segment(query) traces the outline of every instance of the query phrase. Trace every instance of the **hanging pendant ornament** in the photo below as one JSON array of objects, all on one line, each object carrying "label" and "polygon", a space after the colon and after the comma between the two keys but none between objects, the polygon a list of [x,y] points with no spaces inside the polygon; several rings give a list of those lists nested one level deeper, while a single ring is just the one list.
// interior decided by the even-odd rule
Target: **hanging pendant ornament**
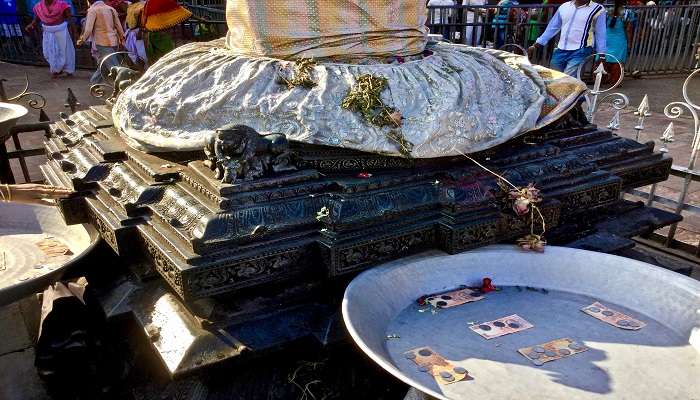
[{"label": "hanging pendant ornament", "polygon": [[[498,178],[498,185],[506,195],[505,197],[510,201],[509,207],[520,217],[528,216],[530,227],[530,233],[523,237],[517,240],[517,245],[524,250],[530,250],[539,252],[543,252],[546,244],[544,237],[546,230],[546,222],[544,217],[537,204],[543,201],[540,190],[535,187],[532,182],[525,187],[518,187],[501,175],[488,168],[471,157],[457,150],[457,152],[474,163],[480,168]],[[541,231],[539,235],[535,234],[535,222],[537,218],[541,223]]]},{"label": "hanging pendant ornament", "polygon": [[523,216],[530,212],[530,207],[533,205],[542,201],[540,190],[534,187],[534,184],[530,183],[527,187],[512,189],[509,192],[509,196],[513,203],[512,207],[518,216]]},{"label": "hanging pendant ornament", "polygon": [[517,240],[517,243],[520,248],[524,250],[529,251],[544,252],[546,242],[542,236],[533,234],[529,234],[524,237]]}]

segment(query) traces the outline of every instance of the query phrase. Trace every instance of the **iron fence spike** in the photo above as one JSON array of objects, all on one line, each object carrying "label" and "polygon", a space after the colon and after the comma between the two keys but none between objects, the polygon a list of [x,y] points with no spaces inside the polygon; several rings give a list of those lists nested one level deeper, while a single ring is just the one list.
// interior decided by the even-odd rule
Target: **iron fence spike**
[{"label": "iron fence spike", "polygon": [[612,130],[619,130],[620,128],[620,110],[617,110],[608,124],[607,127]]},{"label": "iron fence spike", "polygon": [[81,105],[79,101],[78,101],[71,88],[67,88],[67,95],[66,102],[63,107],[69,107],[72,113],[76,112],[77,108],[77,107]]},{"label": "iron fence spike", "polygon": [[666,143],[670,143],[674,141],[675,139],[674,123],[670,122],[664,131],[661,137],[660,138],[662,142]]},{"label": "iron fence spike", "polygon": [[645,117],[650,115],[649,110],[649,103],[648,96],[649,95],[645,94],[635,113],[635,115],[637,115],[641,117]]}]

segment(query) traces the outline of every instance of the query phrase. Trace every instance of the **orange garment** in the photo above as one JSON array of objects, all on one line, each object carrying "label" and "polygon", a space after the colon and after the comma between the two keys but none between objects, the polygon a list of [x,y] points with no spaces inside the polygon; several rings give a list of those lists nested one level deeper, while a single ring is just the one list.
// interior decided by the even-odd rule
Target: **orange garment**
[{"label": "orange garment", "polygon": [[80,38],[83,41],[91,40],[94,45],[109,47],[117,47],[124,37],[124,32],[119,20],[118,14],[115,9],[107,5],[102,1],[97,1],[90,6],[87,12],[85,26]]}]

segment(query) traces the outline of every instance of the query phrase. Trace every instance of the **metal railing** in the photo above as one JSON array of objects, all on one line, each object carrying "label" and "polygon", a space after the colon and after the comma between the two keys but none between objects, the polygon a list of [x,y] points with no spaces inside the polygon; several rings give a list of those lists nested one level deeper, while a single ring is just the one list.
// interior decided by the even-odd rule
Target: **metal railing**
[{"label": "metal railing", "polygon": [[[675,5],[648,7],[626,7],[626,13],[630,18],[632,29],[632,41],[628,44],[629,53],[625,68],[640,75],[648,74],[686,73],[692,70],[694,55],[700,45],[700,4],[692,5]],[[528,5],[510,7],[486,6],[468,6],[428,7],[428,26],[432,34],[440,34],[447,40],[451,42],[481,47],[501,48],[504,44],[515,44],[524,48],[529,47],[544,30],[556,11],[557,5]],[[558,39],[554,37],[533,62],[543,65],[547,65]]]},{"label": "metal railing", "polygon": [[[45,154],[43,148],[24,149],[19,136],[29,132],[43,131],[45,135],[49,133],[49,119],[43,109],[46,105],[46,99],[41,94],[29,90],[29,77],[25,75],[25,87],[18,93],[13,95],[9,95],[6,90],[4,85],[5,79],[0,78],[0,101],[5,102],[20,103],[25,102],[28,107],[39,110],[39,123],[25,123],[17,124],[10,129],[10,135],[4,138],[0,143],[0,180],[4,183],[17,183],[11,167],[11,160],[17,160],[20,167],[24,182],[31,182],[30,172],[26,160],[29,157],[43,156]],[[12,140],[14,149],[11,151],[7,151],[6,142],[10,139]],[[72,90],[68,92],[72,95]]]},{"label": "metal railing", "polygon": [[[625,193],[645,200],[647,206],[657,205],[671,209],[678,216],[689,213],[695,216],[700,216],[700,206],[688,202],[688,193],[693,182],[700,182],[700,172],[696,168],[697,159],[700,152],[700,102],[692,98],[690,89],[693,78],[700,78],[700,49],[696,49],[694,70],[684,81],[682,89],[682,100],[671,102],[664,109],[664,115],[670,119],[677,120],[684,116],[690,117],[691,124],[690,133],[689,159],[686,165],[672,164],[670,175],[682,178],[682,182],[678,191],[676,199],[672,198],[675,193],[665,196],[657,194],[657,184],[652,184],[648,192],[634,188]],[[615,131],[620,129],[620,112],[629,105],[629,98],[622,93],[612,92],[621,82],[625,69],[621,69],[620,79],[607,89],[602,89],[600,85],[604,72],[600,65],[593,73],[595,76],[593,88],[589,88],[586,98],[587,102],[587,116],[592,123],[602,103],[608,103],[614,112],[613,116],[607,126],[611,130]],[[700,256],[700,242],[694,243],[687,243],[676,239],[678,224],[671,224],[667,231],[658,230],[650,235],[652,239],[661,244],[668,249],[679,249],[683,252],[692,254],[696,257]],[[636,133],[636,140],[639,141],[642,132],[645,128],[645,119],[651,116],[648,98],[646,94],[635,111],[636,122],[633,128]],[[658,139],[663,144],[659,150],[662,154],[668,152],[667,144],[675,141],[676,129],[671,121]],[[583,69],[579,68],[579,80]],[[596,56],[592,54],[590,61]],[[700,92],[694,92],[695,97]]]},{"label": "metal railing", "polygon": [[201,18],[214,21],[225,21],[225,9],[224,9],[215,5],[203,4],[196,4],[194,5],[187,5],[188,9],[195,15]]},{"label": "metal railing", "polygon": [[634,25],[633,38],[628,58],[627,69],[644,74],[681,73],[690,71],[694,63],[694,57],[700,45],[700,5],[688,5],[684,6],[634,7],[628,9],[635,14],[637,20]]},{"label": "metal railing", "polygon": [[[633,16],[633,31],[626,68],[638,74],[653,74],[684,73],[692,70],[694,55],[700,45],[700,4],[647,7],[627,7],[628,14]],[[543,31],[556,11],[557,5],[528,5],[510,7],[488,6],[468,6],[428,7],[427,25],[432,33],[441,34],[447,41],[481,47],[500,48],[507,44],[514,44],[527,49]],[[26,15],[10,14],[0,14],[0,60],[19,63],[36,64],[45,64],[41,50],[41,32],[26,33],[22,29],[32,18]],[[225,13],[220,0],[201,0],[189,7],[196,16],[210,20],[206,22],[189,20],[172,29],[176,43],[207,40],[223,36],[226,32]],[[95,64],[87,47],[76,49],[76,66],[84,68],[94,68]],[[532,62],[547,65],[557,41],[555,37]],[[85,15],[76,15],[75,23],[78,28]],[[73,31],[74,40],[78,32]]]},{"label": "metal railing", "polygon": [[[700,78],[700,50],[697,54],[698,62],[695,69],[684,82],[682,92],[683,100],[669,103],[664,109],[665,116],[671,119],[678,119],[685,115],[691,117],[691,139],[690,154],[687,166],[672,164],[671,175],[682,178],[682,183],[677,199],[656,195],[657,185],[653,184],[648,192],[633,189],[632,194],[646,199],[646,203],[649,207],[655,203],[669,207],[678,215],[686,212],[700,217],[700,207],[687,202],[689,189],[692,182],[700,182],[700,172],[696,168],[697,159],[700,151],[700,104],[697,100],[692,98],[689,89],[691,82],[695,77]],[[675,240],[678,224],[672,224],[665,235],[656,233],[666,247],[678,247],[700,257],[700,242],[693,245],[685,244]],[[663,144],[661,151],[665,153],[667,144],[675,141],[675,134],[674,123],[671,121],[659,139]],[[640,119],[647,111],[638,112]]]},{"label": "metal railing", "polygon": [[[24,27],[31,21],[32,17],[28,15],[8,14],[0,14],[0,61],[32,65],[47,65],[42,53],[42,35],[39,29],[32,32],[24,32]],[[177,45],[191,42],[212,40],[225,35],[227,30],[225,21],[203,21],[189,20],[176,26],[169,31]],[[84,69],[95,69],[97,65],[91,55],[89,46],[76,47],[76,67]],[[76,41],[84,15],[75,15],[74,20],[74,27],[71,31],[71,37]]]}]

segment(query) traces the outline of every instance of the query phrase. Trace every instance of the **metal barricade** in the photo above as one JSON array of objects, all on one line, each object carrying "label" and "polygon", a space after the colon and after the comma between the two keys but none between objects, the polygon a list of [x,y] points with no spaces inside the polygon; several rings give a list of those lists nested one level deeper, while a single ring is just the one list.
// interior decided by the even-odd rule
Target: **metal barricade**
[{"label": "metal barricade", "polygon": [[225,21],[225,9],[217,6],[216,4],[209,5],[199,4],[194,5],[188,5],[187,8],[195,15],[201,18],[214,21]]},{"label": "metal barricade", "polygon": [[628,7],[629,13],[634,16],[633,29],[633,37],[628,58],[627,70],[641,74],[653,74],[686,73],[692,69],[694,62],[694,55],[700,45],[700,4],[695,5],[644,7]]},{"label": "metal barricade", "polygon": [[[636,75],[645,75],[679,73],[685,73],[692,70],[694,55],[700,45],[700,4],[645,7],[626,7],[626,13],[629,17],[633,32],[627,62],[625,68]],[[500,48],[508,44],[514,44],[525,48],[529,47],[544,30],[556,11],[557,5],[526,5],[508,7],[490,6],[473,6],[450,6],[428,7],[428,18],[427,25],[432,33],[442,35],[447,41],[479,47]],[[556,36],[532,62],[547,66],[558,39]]]},{"label": "metal barricade", "polygon": [[[42,52],[42,35],[39,28],[32,32],[25,32],[24,27],[31,22],[32,17],[28,15],[8,14],[0,14],[0,61],[31,65],[47,65]],[[179,24],[170,30],[176,45],[180,45],[191,42],[212,40],[226,35],[227,28],[226,23],[223,19],[224,12],[218,9],[213,11],[221,11],[222,20],[200,21],[192,19]],[[95,69],[97,65],[91,54],[89,45],[85,45],[76,48],[76,67],[82,69]],[[71,31],[72,40],[77,40],[84,15],[76,15],[74,22],[74,27]],[[198,15],[197,10],[202,11],[201,8],[193,7],[193,12]],[[203,18],[211,19],[205,14]]]}]

